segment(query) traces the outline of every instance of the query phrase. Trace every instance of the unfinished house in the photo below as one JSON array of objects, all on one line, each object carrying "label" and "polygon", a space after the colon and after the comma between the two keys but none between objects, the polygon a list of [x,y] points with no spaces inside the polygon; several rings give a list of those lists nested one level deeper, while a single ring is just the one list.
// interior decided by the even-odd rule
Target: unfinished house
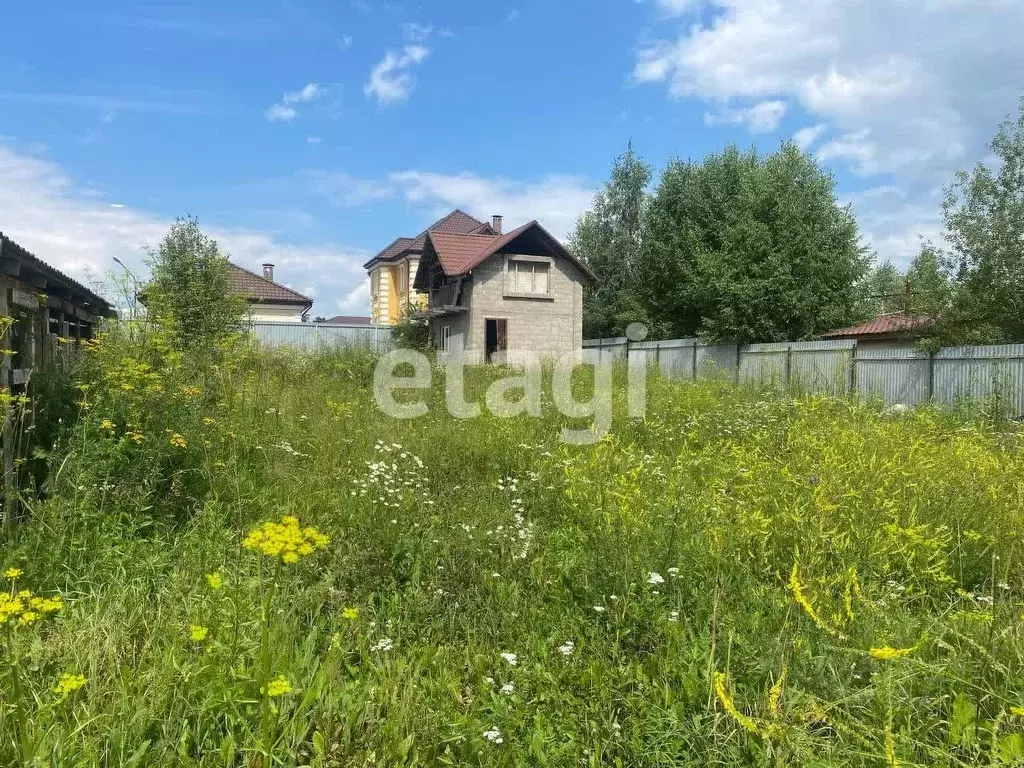
[{"label": "unfinished house", "polygon": [[495,219],[497,232],[466,234],[428,230],[413,287],[427,297],[426,307],[417,314],[429,321],[431,337],[440,354],[459,354],[470,362],[519,363],[565,355],[581,355],[583,290],[595,282],[594,273],[535,221],[502,235],[500,231],[500,217]]}]

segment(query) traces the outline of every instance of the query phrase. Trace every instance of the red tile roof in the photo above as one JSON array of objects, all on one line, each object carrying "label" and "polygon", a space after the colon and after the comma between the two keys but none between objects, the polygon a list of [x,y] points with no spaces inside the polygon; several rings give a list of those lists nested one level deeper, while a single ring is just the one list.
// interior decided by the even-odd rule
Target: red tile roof
[{"label": "red tile roof", "polygon": [[934,323],[934,319],[927,316],[915,316],[898,313],[879,315],[869,321],[845,328],[831,331],[822,335],[823,338],[852,338],[890,336],[905,334],[926,328]]},{"label": "red tile roof", "polygon": [[487,234],[459,234],[430,231],[427,235],[445,274],[449,276],[465,275],[489,257],[499,252],[513,241],[530,230],[535,230],[535,234],[546,243],[552,251],[574,263],[590,281],[596,279],[593,273],[588,267],[569,252],[536,221],[532,221],[503,235]]},{"label": "red tile roof", "polygon": [[494,234],[493,230],[489,224],[480,221],[460,210],[456,209],[430,226],[415,238],[399,237],[371,259],[364,264],[364,268],[369,268],[379,261],[390,261],[410,253],[422,253],[427,233],[432,231],[461,234],[480,233]]},{"label": "red tile roof", "polygon": [[313,304],[312,299],[280,284],[265,278],[233,263],[229,263],[228,274],[228,288],[231,293],[242,296],[251,303],[274,303],[299,305],[309,307]]}]

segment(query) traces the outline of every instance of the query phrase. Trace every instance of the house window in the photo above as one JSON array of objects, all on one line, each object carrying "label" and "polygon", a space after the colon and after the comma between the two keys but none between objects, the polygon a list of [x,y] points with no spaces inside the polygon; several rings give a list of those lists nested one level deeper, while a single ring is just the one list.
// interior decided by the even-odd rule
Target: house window
[{"label": "house window", "polygon": [[509,292],[517,294],[548,294],[550,287],[550,263],[538,261],[510,260],[508,266]]},{"label": "house window", "polygon": [[450,350],[450,343],[451,327],[446,325],[441,327],[440,332],[440,351],[447,354]]}]

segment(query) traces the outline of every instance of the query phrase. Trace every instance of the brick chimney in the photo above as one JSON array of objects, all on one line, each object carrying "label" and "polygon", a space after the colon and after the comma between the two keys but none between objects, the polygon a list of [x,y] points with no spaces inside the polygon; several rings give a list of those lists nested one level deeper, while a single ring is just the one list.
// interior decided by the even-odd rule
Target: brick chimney
[{"label": "brick chimney", "polygon": [[503,218],[502,215],[492,215],[492,229],[498,234],[502,234],[502,222]]},{"label": "brick chimney", "polygon": [[262,265],[263,271],[263,277],[268,280],[273,281],[274,279],[274,263],[265,263]]}]

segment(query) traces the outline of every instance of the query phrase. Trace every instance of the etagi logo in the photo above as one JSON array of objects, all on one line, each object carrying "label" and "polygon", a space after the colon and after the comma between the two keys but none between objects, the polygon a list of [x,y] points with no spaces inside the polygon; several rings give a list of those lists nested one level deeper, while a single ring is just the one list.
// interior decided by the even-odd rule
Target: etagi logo
[{"label": "etagi logo", "polygon": [[[491,414],[504,418],[528,415],[537,418],[542,416],[542,375],[545,367],[550,367],[554,407],[560,414],[572,419],[591,420],[590,427],[582,429],[561,428],[560,437],[567,443],[583,445],[596,443],[609,432],[612,420],[613,373],[615,362],[610,356],[594,362],[583,362],[577,353],[543,357],[529,353],[517,353],[516,373],[496,379],[486,390],[483,407]],[[378,406],[385,415],[398,419],[413,419],[426,415],[430,410],[425,402],[415,399],[400,403],[395,396],[395,390],[424,390],[433,387],[433,368],[428,356],[415,350],[397,349],[383,356],[374,369],[374,396]],[[460,419],[476,418],[484,411],[479,402],[465,400],[465,371],[477,364],[460,354],[451,353],[437,358],[444,373],[446,409],[454,417]],[[646,410],[646,362],[637,355],[627,362],[627,412],[630,418],[642,418]],[[572,379],[576,369],[593,368],[593,390],[590,399],[578,400],[573,392]],[[635,322],[627,328],[627,338],[637,342],[646,337],[647,328]],[[398,375],[399,370],[412,371],[411,375]]]}]

